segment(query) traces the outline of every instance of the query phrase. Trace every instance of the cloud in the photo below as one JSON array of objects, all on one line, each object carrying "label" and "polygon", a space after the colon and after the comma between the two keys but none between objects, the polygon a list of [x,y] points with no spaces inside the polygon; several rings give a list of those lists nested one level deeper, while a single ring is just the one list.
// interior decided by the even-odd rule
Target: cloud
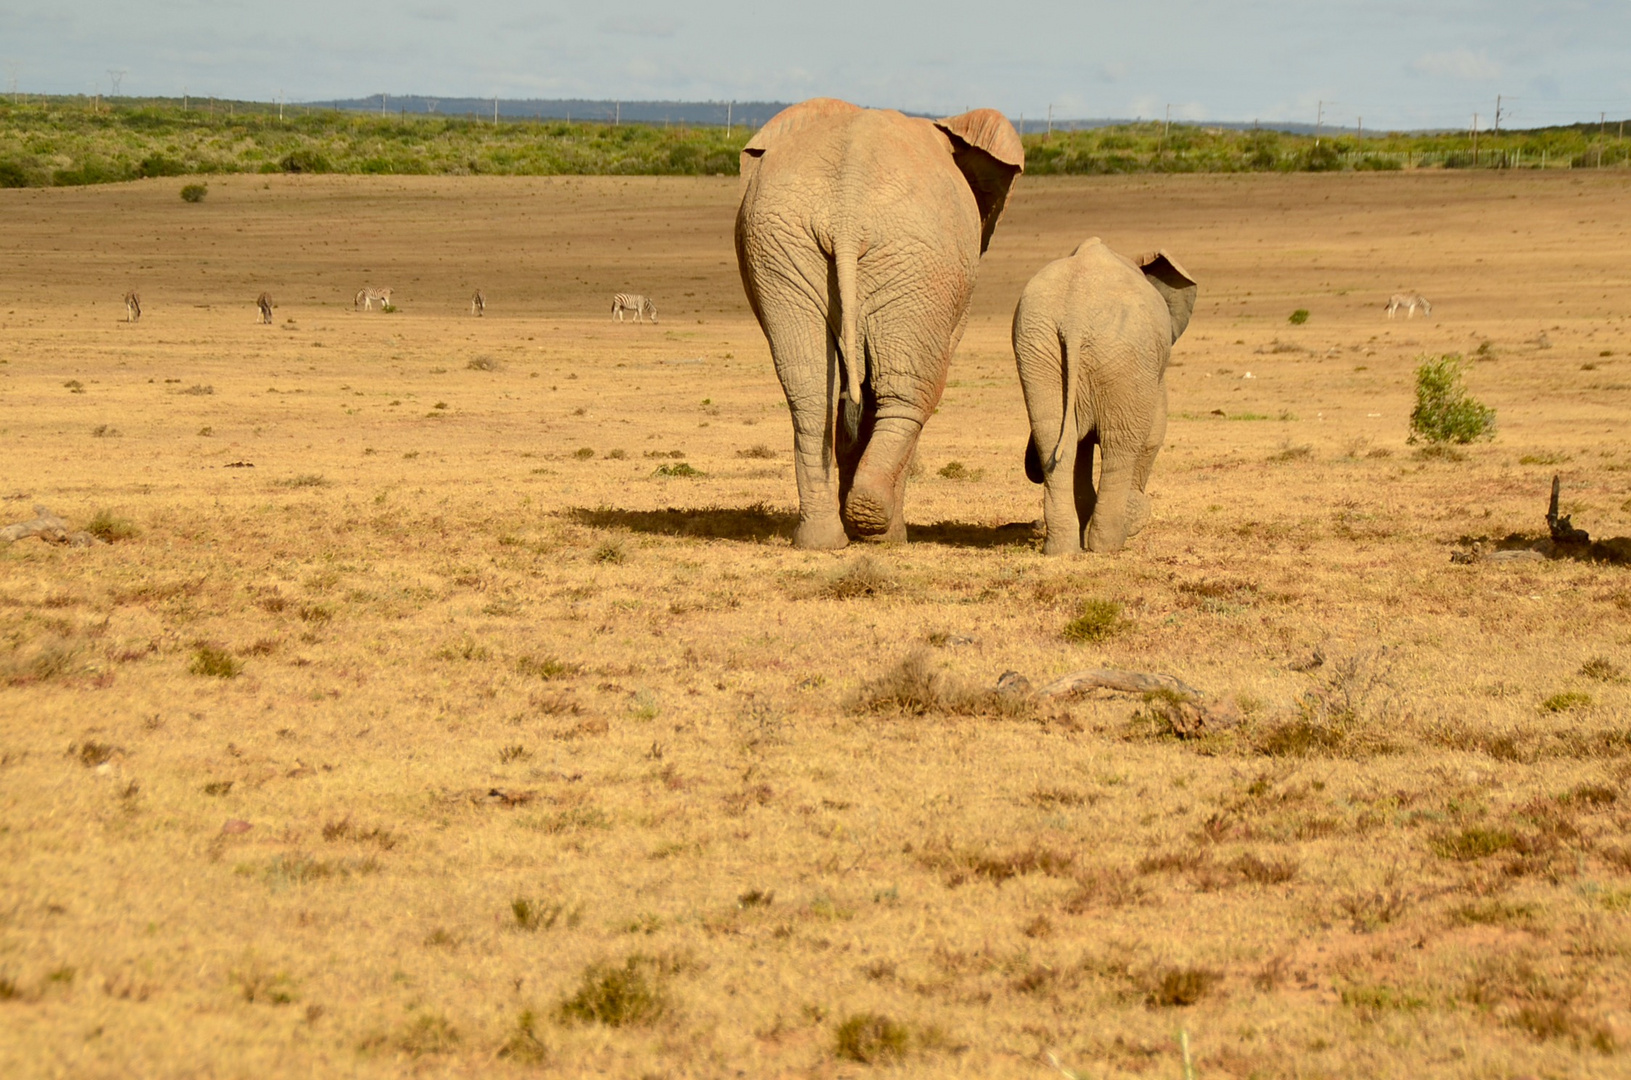
[{"label": "cloud", "polygon": [[1410,68],[1419,74],[1452,78],[1468,81],[1478,81],[1496,78],[1503,74],[1500,65],[1481,52],[1475,53],[1465,48],[1424,54],[1410,62]]}]

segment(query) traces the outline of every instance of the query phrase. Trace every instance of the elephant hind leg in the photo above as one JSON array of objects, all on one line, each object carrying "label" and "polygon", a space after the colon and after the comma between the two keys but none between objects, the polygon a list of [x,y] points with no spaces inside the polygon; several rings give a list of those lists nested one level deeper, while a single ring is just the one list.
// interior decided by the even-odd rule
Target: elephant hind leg
[{"label": "elephant hind leg", "polygon": [[1127,537],[1134,536],[1144,528],[1152,515],[1152,504],[1146,490],[1155,460],[1164,442],[1168,415],[1166,389],[1163,381],[1156,399],[1155,412],[1149,433],[1139,454],[1135,468],[1133,488],[1129,495],[1127,518],[1128,522]]}]

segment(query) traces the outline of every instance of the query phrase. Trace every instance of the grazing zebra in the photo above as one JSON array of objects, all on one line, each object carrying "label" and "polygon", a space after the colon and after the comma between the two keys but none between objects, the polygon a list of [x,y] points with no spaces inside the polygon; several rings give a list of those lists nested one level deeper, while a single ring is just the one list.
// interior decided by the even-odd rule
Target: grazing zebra
[{"label": "grazing zebra", "polygon": [[1403,308],[1407,309],[1407,319],[1413,317],[1415,311],[1418,306],[1423,309],[1425,315],[1431,315],[1431,303],[1419,293],[1399,293],[1393,295],[1390,299],[1387,306],[1387,316],[1392,319],[1398,309]]},{"label": "grazing zebra", "polygon": [[479,288],[474,294],[471,301],[471,310],[473,315],[480,316],[484,315],[485,305],[485,296]]},{"label": "grazing zebra", "polygon": [[378,301],[383,309],[391,303],[392,288],[383,288],[365,287],[354,296],[354,309],[359,306],[366,310],[371,310],[374,302]]},{"label": "grazing zebra", "polygon": [[273,321],[273,303],[269,293],[264,291],[257,297],[257,306],[259,310],[260,323],[270,325]]},{"label": "grazing zebra", "polygon": [[128,291],[123,298],[127,311],[127,322],[133,323],[140,320],[141,313],[140,298],[136,291]]},{"label": "grazing zebra", "polygon": [[642,315],[648,315],[654,324],[658,322],[656,305],[649,297],[638,294],[617,293],[612,300],[612,315],[618,321],[623,321],[623,311],[632,311],[636,322],[642,321]]}]

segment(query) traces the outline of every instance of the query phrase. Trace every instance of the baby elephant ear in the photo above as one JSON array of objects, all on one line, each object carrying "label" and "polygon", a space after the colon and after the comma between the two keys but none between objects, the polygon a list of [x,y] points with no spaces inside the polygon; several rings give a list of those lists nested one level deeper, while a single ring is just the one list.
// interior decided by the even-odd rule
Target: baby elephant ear
[{"label": "baby elephant ear", "polygon": [[1197,292],[1197,284],[1171,256],[1163,250],[1140,257],[1137,261],[1139,267],[1166,303],[1171,314],[1172,341],[1176,342],[1186,328],[1191,316]]},{"label": "baby elephant ear", "polygon": [[936,126],[950,137],[953,147],[954,161],[975,194],[982,222],[981,254],[987,249],[1012,184],[1024,168],[1024,150],[1017,132],[1000,112],[990,109],[979,109],[936,121]]},{"label": "baby elephant ear", "polygon": [[759,158],[771,147],[803,127],[827,117],[861,111],[859,107],[839,99],[825,98],[813,98],[786,108],[770,119],[746,144],[740,155],[741,184],[744,189],[756,170]]}]

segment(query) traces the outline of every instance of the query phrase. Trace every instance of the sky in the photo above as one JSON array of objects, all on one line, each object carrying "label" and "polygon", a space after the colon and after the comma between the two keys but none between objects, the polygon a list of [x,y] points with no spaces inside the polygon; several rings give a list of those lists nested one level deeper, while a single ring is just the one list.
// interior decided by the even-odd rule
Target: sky
[{"label": "sky", "polygon": [[1504,127],[1631,118],[1631,5],[1622,0],[1368,0],[1292,0],[1108,2],[830,0],[792,5],[760,0],[595,4],[532,0],[409,0],[338,3],[328,0],[0,0],[0,89],[39,93],[110,93],[116,71],[121,94],[303,101],[374,94],[637,100],[782,100],[831,95],[868,105],[944,115],[982,106],[1040,121],[1051,107],[1057,118],[1139,117],[1202,120],[1325,123],[1379,130],[1436,127],[1489,126],[1500,94]]}]

